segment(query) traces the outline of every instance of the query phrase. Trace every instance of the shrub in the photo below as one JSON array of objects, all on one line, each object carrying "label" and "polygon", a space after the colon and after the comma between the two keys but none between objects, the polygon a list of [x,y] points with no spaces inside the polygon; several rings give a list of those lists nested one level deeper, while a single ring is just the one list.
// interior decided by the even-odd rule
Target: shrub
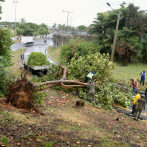
[{"label": "shrub", "polygon": [[72,58],[75,56],[75,59],[78,59],[80,55],[81,56],[85,56],[90,52],[92,54],[93,54],[99,51],[99,46],[98,46],[91,41],[88,42],[83,39],[81,40],[79,37],[75,40],[71,39],[69,43],[70,44],[64,44],[61,48],[61,53],[60,57],[61,59],[61,63],[64,64],[68,62],[70,63]]},{"label": "shrub", "polygon": [[50,63],[47,58],[46,55],[42,54],[44,53],[38,52],[32,52],[29,57],[28,60],[27,65],[32,66],[36,66],[49,65]]},{"label": "shrub", "polygon": [[[70,79],[78,79],[84,82],[84,80],[87,74],[87,71],[93,71],[95,72],[94,77],[95,82],[101,86],[95,88],[96,93],[95,96],[97,100],[101,103],[103,103],[106,108],[111,108],[114,100],[116,104],[126,107],[127,106],[132,102],[132,95],[131,90],[130,88],[118,90],[115,85],[116,83],[116,81],[112,74],[113,70],[113,69],[109,67],[114,65],[112,63],[110,66],[109,61],[109,54],[105,55],[104,53],[103,55],[99,53],[91,54],[90,55],[90,51],[88,55],[83,57],[81,55],[77,60],[75,57],[71,59],[71,62],[67,70],[68,73],[67,78]],[[86,93],[89,91],[89,88],[78,88],[79,94],[80,97],[84,98]]]},{"label": "shrub", "polygon": [[10,47],[13,43],[13,40],[11,39],[11,35],[9,31],[4,29],[1,26],[0,29],[0,97],[4,97],[3,96],[6,92],[7,91],[6,87],[7,75],[7,70],[6,72],[5,68],[11,66],[12,64],[11,59],[12,55],[11,57],[11,51]]}]

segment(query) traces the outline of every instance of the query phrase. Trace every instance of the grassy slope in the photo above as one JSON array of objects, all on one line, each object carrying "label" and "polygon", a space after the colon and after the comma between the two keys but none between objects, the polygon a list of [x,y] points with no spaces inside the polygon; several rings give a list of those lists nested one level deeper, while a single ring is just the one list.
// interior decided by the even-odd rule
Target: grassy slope
[{"label": "grassy slope", "polygon": [[60,48],[50,47],[49,47],[47,51],[49,56],[53,59],[58,63],[59,63],[59,58],[60,52]]},{"label": "grassy slope", "polygon": [[[48,95],[47,98],[44,98],[44,105],[40,109],[46,116],[41,116],[24,110],[15,108],[8,104],[4,105],[0,102],[0,139],[0,146],[1,144],[1,140],[6,136],[9,140],[9,146],[16,146],[19,142],[22,146],[29,147],[37,145],[42,147],[46,141],[53,143],[53,147],[65,147],[71,145],[75,147],[95,147],[99,146],[116,147],[121,146],[125,147],[139,145],[137,146],[145,147],[147,140],[147,121],[142,121],[136,122],[130,117],[118,113],[114,111],[109,111],[95,107],[90,103],[88,101],[84,107],[75,107],[76,102],[80,98],[62,92],[50,89],[46,89],[45,91]],[[17,65],[15,65],[9,69],[16,74],[16,75],[20,73],[19,64],[19,56],[24,50],[13,51],[13,61]],[[11,137],[10,136],[16,133],[15,132],[19,135]],[[119,121],[115,121],[118,116]]]},{"label": "grassy slope", "polygon": [[21,69],[19,69],[20,65],[22,65],[21,61],[20,60],[20,55],[25,52],[26,49],[22,49],[14,51],[12,53],[12,61],[14,64],[14,65],[6,69],[9,71],[13,74],[16,75],[20,75],[21,71]]},{"label": "grassy slope", "polygon": [[116,79],[125,79],[132,78],[141,80],[140,79],[140,74],[139,76],[140,72],[141,72],[145,70],[147,70],[147,64],[139,63],[137,65],[133,64],[129,64],[128,66],[121,66],[118,64],[115,65],[114,75]]}]

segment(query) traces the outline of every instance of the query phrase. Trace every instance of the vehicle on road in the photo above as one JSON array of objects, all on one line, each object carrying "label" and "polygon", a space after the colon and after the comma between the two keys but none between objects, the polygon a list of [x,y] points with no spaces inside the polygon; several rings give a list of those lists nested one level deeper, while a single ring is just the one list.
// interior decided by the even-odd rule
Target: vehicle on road
[{"label": "vehicle on road", "polygon": [[48,35],[47,36],[48,39],[53,39],[53,34],[50,34]]},{"label": "vehicle on road", "polygon": [[21,60],[23,64],[23,67],[31,73],[31,74],[36,75],[38,76],[36,77],[43,77],[41,76],[46,75],[49,69],[49,65],[35,66],[30,66],[27,64],[28,60],[29,57],[31,53],[27,53],[27,52],[21,55]]},{"label": "vehicle on road", "polygon": [[21,43],[25,44],[26,47],[33,46],[34,44],[34,40],[33,36],[21,36]]}]

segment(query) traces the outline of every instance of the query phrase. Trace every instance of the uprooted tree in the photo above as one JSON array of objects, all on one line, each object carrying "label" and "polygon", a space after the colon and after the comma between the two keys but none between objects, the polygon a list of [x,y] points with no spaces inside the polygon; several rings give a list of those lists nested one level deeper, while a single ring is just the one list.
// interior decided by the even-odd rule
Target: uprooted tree
[{"label": "uprooted tree", "polygon": [[15,106],[21,108],[33,108],[34,110],[40,112],[35,108],[34,104],[38,99],[40,97],[35,97],[33,93],[37,94],[37,92],[50,87],[59,87],[63,89],[61,90],[75,91],[78,95],[80,98],[84,98],[86,93],[90,90],[86,87],[87,83],[84,83],[85,78],[89,70],[90,71],[95,71],[94,80],[96,84],[95,83],[95,88],[96,96],[95,94],[96,101],[99,101],[99,105],[103,104],[106,108],[111,108],[114,102],[125,107],[129,105],[131,105],[130,104],[132,100],[131,91],[128,87],[128,89],[116,89],[116,85],[115,79],[112,75],[113,70],[113,64],[109,62],[109,55],[102,54],[98,53],[93,54],[89,54],[85,56],[80,56],[77,60],[76,57],[72,58],[70,63],[65,67],[66,66],[56,65],[52,65],[50,69],[48,74],[45,77],[39,78],[47,82],[43,82],[38,86],[35,85],[25,78],[23,78],[14,82],[10,84],[8,84],[8,89],[9,93],[6,96],[6,101],[11,103]]},{"label": "uprooted tree", "polygon": [[8,86],[7,91],[8,91],[5,95],[5,102],[6,102],[13,105],[15,107],[22,108],[26,108],[30,109],[32,108],[37,112],[41,113],[42,114],[34,105],[34,103],[39,103],[41,102],[40,97],[36,98],[38,96],[36,92],[37,92],[37,88],[35,87],[38,87],[27,79],[26,80],[26,76],[27,72],[25,73],[22,72],[21,74],[21,78],[18,79],[14,81],[9,81],[7,84],[7,88]]},{"label": "uprooted tree", "polygon": [[116,86],[116,81],[112,74],[113,70],[112,70],[114,65],[109,63],[109,55],[103,54],[103,55],[99,53],[91,54],[90,53],[85,56],[79,56],[79,58],[73,57],[70,62],[66,67],[53,65],[48,74],[44,77],[40,78],[40,81],[47,81],[40,84],[41,86],[46,85],[46,88],[54,86],[58,88],[59,90],[59,84],[62,88],[62,90],[66,90],[67,91],[66,89],[73,90],[77,92],[80,98],[84,98],[85,94],[90,90],[86,87],[87,83],[84,83],[85,78],[89,70],[90,71],[95,71],[94,80],[96,84],[95,87],[96,94],[95,96],[97,101],[99,101],[99,106],[102,102],[107,108],[111,108],[114,102],[125,107],[131,104],[132,98],[131,94],[131,90],[130,88],[124,89],[117,89]]}]

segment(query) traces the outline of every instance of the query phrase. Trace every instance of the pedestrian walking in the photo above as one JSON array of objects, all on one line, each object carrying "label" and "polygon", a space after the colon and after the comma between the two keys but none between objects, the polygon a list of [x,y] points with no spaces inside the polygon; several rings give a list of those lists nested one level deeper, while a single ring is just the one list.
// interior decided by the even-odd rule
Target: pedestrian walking
[{"label": "pedestrian walking", "polygon": [[142,82],[144,87],[145,79],[145,75],[146,71],[144,71],[140,73],[141,78],[140,82],[140,86]]}]

